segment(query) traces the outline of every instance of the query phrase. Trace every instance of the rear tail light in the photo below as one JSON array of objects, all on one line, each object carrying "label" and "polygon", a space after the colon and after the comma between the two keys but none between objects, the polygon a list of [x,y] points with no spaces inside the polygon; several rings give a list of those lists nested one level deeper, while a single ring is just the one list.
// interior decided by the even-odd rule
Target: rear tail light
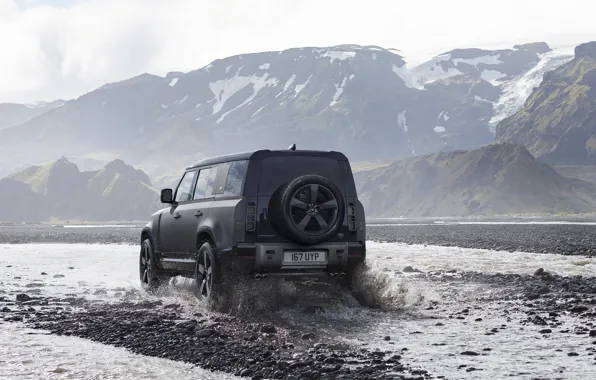
[{"label": "rear tail light", "polygon": [[356,231],[356,211],[355,207],[353,203],[349,203],[348,208],[348,229],[351,231]]},{"label": "rear tail light", "polygon": [[248,203],[246,216],[246,220],[245,229],[250,232],[255,231],[256,225],[256,205],[253,203]]}]

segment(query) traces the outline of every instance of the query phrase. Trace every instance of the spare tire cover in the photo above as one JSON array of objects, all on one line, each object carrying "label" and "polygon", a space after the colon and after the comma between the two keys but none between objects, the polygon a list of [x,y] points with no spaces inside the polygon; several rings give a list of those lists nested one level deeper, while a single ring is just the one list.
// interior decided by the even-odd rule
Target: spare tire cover
[{"label": "spare tire cover", "polygon": [[329,240],[338,233],[343,223],[345,215],[345,203],[342,192],[336,184],[324,177],[317,175],[305,175],[296,178],[282,186],[273,194],[269,205],[272,227],[281,235],[300,244],[309,245],[319,244]]}]

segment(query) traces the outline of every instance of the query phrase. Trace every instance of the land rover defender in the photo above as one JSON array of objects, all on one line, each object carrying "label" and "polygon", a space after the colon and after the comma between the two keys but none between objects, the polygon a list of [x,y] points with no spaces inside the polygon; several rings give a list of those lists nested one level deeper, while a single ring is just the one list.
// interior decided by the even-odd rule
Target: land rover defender
[{"label": "land rover defender", "polygon": [[142,286],[148,290],[155,290],[172,276],[195,277],[199,297],[209,300],[231,287],[238,276],[260,279],[270,276],[280,276],[287,280],[310,281],[333,281],[350,288],[357,268],[364,263],[366,257],[365,240],[365,212],[357,197],[353,174],[347,156],[338,152],[295,150],[295,146],[288,150],[260,150],[205,159],[186,169],[175,189],[162,189],[161,202],[169,206],[154,213],[142,231],[139,264],[139,273]]}]

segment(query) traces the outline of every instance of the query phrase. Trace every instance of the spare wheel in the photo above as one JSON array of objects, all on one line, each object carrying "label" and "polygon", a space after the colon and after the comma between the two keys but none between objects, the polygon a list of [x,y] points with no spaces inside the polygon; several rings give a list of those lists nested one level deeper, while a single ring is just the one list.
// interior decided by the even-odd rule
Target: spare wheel
[{"label": "spare wheel", "polygon": [[338,233],[343,223],[345,214],[345,202],[341,191],[338,186],[327,178],[317,175],[305,175],[296,178],[279,188],[272,197],[270,204],[272,226],[284,237],[304,245],[316,245],[327,241]]}]

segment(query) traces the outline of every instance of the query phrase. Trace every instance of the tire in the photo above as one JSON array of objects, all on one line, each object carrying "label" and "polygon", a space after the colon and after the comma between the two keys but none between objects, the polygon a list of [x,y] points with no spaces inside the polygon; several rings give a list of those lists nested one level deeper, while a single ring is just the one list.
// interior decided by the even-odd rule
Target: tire
[{"label": "tire", "polygon": [[276,232],[288,239],[304,245],[313,245],[320,244],[329,240],[337,234],[342,226],[345,215],[345,203],[342,192],[336,184],[324,177],[316,175],[305,175],[297,178],[285,184],[274,192],[269,204],[271,223]]},{"label": "tire", "polygon": [[149,292],[153,292],[160,288],[165,283],[169,277],[159,268],[157,267],[154,252],[151,241],[147,238],[142,241],[139,259],[139,276],[142,288]]},{"label": "tire", "polygon": [[220,301],[223,296],[224,298],[222,269],[216,259],[210,242],[204,242],[198,249],[195,267],[195,276],[197,295],[200,299],[209,303]]}]

